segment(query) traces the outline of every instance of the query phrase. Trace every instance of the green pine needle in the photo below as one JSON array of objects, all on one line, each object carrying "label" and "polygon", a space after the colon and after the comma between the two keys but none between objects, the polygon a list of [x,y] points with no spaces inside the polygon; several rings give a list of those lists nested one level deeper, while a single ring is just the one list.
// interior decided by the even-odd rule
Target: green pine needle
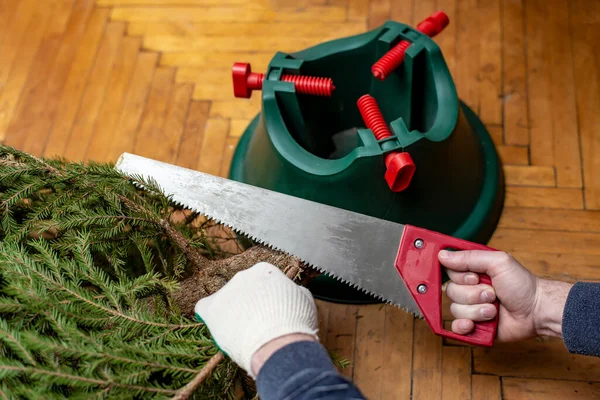
[{"label": "green pine needle", "polygon": [[[69,163],[63,160],[42,160],[6,146],[0,146],[0,398],[83,398],[169,398],[189,382],[218,350],[204,325],[182,316],[170,297],[189,268],[185,256],[163,231],[161,224],[177,210],[152,182],[124,177],[109,164]],[[220,364],[214,374],[201,385],[195,396],[204,399],[231,398],[238,369],[228,359]],[[202,227],[193,227],[190,220],[172,225],[194,246],[215,254]]]}]

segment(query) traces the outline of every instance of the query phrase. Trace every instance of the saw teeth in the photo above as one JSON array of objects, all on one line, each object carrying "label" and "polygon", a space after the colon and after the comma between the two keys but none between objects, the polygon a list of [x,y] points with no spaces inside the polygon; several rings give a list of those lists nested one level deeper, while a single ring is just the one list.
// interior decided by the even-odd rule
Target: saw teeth
[{"label": "saw teeth", "polygon": [[[285,251],[251,234],[244,232],[228,222],[212,216],[208,213],[197,210],[186,205],[170,196],[168,196],[171,202],[176,205],[185,209],[188,209],[204,216],[220,225],[224,225],[236,233],[244,236],[255,242],[274,250],[289,254]],[[392,305],[412,315],[422,319],[423,317],[418,315],[404,307],[390,301],[378,294],[373,293],[361,287],[325,270],[297,256],[293,255],[295,257],[311,268],[316,270],[321,273],[331,277],[347,285],[372,297],[377,299],[383,303]],[[134,185],[144,190],[144,185],[134,180]]]}]

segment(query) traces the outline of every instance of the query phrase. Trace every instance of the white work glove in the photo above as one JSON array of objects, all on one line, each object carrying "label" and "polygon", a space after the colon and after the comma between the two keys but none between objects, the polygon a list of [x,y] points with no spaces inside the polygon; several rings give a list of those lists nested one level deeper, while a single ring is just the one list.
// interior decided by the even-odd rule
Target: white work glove
[{"label": "white work glove", "polygon": [[307,289],[296,284],[277,268],[269,263],[261,262],[246,270],[237,273],[227,284],[214,294],[198,301],[195,307],[196,316],[206,324],[218,347],[252,377],[251,362],[252,357],[257,350],[269,341],[285,335],[299,333],[313,335],[317,341],[318,323],[316,304],[311,294]]}]

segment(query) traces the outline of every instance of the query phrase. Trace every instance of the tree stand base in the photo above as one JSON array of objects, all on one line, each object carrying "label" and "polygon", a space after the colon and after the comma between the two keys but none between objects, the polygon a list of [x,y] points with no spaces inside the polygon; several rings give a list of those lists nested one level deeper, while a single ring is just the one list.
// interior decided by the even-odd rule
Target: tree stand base
[{"label": "tree stand base", "polygon": [[[230,168],[230,179],[392,221],[418,226],[482,244],[486,244],[496,228],[503,207],[504,184],[500,160],[487,130],[470,108],[460,101],[443,57],[436,44],[428,37],[403,24],[388,21],[384,26],[365,34],[328,42],[294,54],[277,53],[269,65],[262,88],[262,110],[248,126],[237,147]],[[328,276],[319,275],[308,287],[317,299],[353,304],[371,304],[379,301]],[[385,155],[399,151],[408,152],[416,165],[416,171],[408,187],[400,192],[393,192],[385,181]],[[393,136],[378,141],[365,126],[355,102],[367,92],[376,99]],[[331,77],[336,87],[331,97],[319,97],[297,94],[292,83],[280,81],[282,73]],[[382,82],[372,76],[370,66],[400,39],[411,40],[402,65]]]}]

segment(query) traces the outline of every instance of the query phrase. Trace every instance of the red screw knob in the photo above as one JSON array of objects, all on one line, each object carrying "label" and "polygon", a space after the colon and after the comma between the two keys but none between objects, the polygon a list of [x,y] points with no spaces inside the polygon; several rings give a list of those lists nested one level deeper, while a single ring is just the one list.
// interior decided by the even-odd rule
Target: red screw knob
[{"label": "red screw knob", "polygon": [[[389,153],[385,156],[386,173],[384,177],[389,186],[392,191],[397,192],[405,190],[410,183],[415,172],[416,167],[410,155],[406,152],[395,152]],[[367,94],[359,98],[357,105],[364,121],[367,127],[372,130],[377,140],[381,140],[392,136],[388,127],[374,98]]]},{"label": "red screw knob", "polygon": [[364,121],[367,127],[371,129],[377,140],[380,140],[392,136],[392,135],[383,117],[376,101],[372,96],[366,94],[359,98],[357,105]]},{"label": "red screw knob", "polygon": [[[375,77],[380,80],[383,80],[403,62],[405,53],[408,48],[411,44],[411,42],[404,40],[402,40],[377,61],[372,67],[372,72]],[[449,23],[449,18],[444,12],[438,11],[419,23],[417,26],[417,30],[430,37],[433,37],[440,33]]]},{"label": "red screw knob", "polygon": [[[251,72],[251,66],[246,63],[234,63],[232,70],[233,85],[235,97],[250,98],[253,90],[261,90],[264,79],[264,74]],[[282,81],[293,82],[298,93],[319,96],[325,96],[330,97],[335,87],[331,79],[327,78],[297,75],[284,74],[281,78]]]}]

